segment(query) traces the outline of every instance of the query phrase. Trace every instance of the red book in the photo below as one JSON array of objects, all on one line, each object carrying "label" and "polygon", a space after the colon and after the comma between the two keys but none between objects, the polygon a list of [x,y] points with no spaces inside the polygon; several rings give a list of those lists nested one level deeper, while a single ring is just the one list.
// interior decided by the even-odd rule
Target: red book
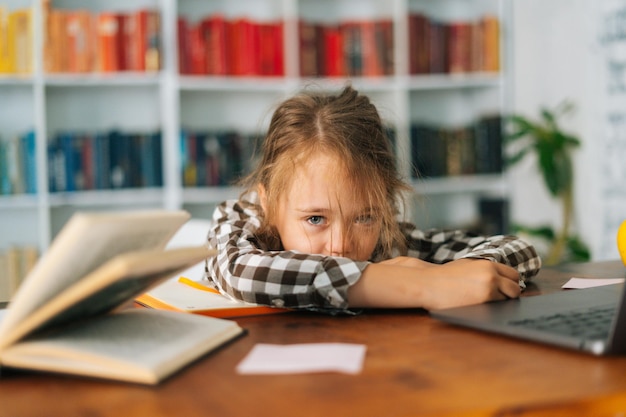
[{"label": "red book", "polygon": [[201,23],[192,26],[189,30],[189,38],[188,36],[190,55],[190,73],[196,75],[205,75],[208,73],[207,66],[206,54],[203,32],[203,27]]},{"label": "red book", "polygon": [[188,66],[189,57],[187,33],[188,31],[188,27],[187,20],[183,17],[179,16],[177,20],[177,35],[178,69],[179,74],[189,74],[190,72]]},{"label": "red book", "polygon": [[118,20],[116,13],[102,12],[97,17],[97,69],[101,72],[113,72],[118,71],[119,67],[118,56],[118,36],[120,36]]},{"label": "red book", "polygon": [[225,64],[226,74],[231,76],[234,72],[234,63],[235,59],[234,55],[234,48],[236,35],[233,31],[233,22],[229,20],[224,20],[225,42]]},{"label": "red book", "polygon": [[470,63],[469,51],[470,49],[470,27],[468,22],[453,22],[448,25],[448,73],[464,73],[469,71]]},{"label": "red book", "polygon": [[228,24],[223,15],[215,14],[205,19],[205,36],[207,59],[208,73],[214,75],[225,75],[228,73],[227,62],[227,32]]},{"label": "red book", "polygon": [[245,18],[238,18],[232,24],[231,33],[234,37],[233,42],[233,75],[249,76],[258,74],[258,55],[259,51],[258,28],[257,24]]},{"label": "red book", "polygon": [[274,24],[274,34],[273,41],[275,45],[274,66],[275,71],[273,75],[278,76],[283,76],[285,72],[284,65],[284,51],[283,22],[279,21]]},{"label": "red book", "polygon": [[283,72],[282,68],[283,64],[282,53],[282,23],[261,23],[257,25],[259,41],[258,56],[258,74],[264,76],[272,76],[281,75]]},{"label": "red book", "polygon": [[340,29],[336,26],[332,25],[324,26],[323,35],[324,39],[325,61],[324,59],[325,65],[324,75],[330,77],[342,76],[345,74],[343,52],[343,44]]},{"label": "red book", "polygon": [[122,42],[123,46],[124,68],[127,70],[136,71],[138,67],[138,58],[136,49],[134,45],[136,41],[137,33],[137,23],[134,14],[124,14],[123,17]]},{"label": "red book", "polygon": [[430,41],[428,32],[430,24],[429,20],[424,14],[411,14],[409,18],[409,70],[410,74],[426,74],[430,72]]},{"label": "red book", "polygon": [[118,34],[116,37],[117,44],[116,46],[118,67],[118,71],[124,71],[129,69],[129,63],[127,59],[126,52],[127,47],[125,35],[126,35],[125,23],[126,19],[124,14],[118,14],[116,15],[118,26]]},{"label": "red book", "polygon": [[135,71],[145,71],[146,67],[145,63],[145,59],[147,47],[147,29],[148,15],[149,11],[142,9],[133,13],[134,27],[133,31],[134,35],[134,40],[132,43],[132,47],[134,51],[132,54],[135,60],[131,68]]},{"label": "red book", "polygon": [[299,25],[300,61],[300,75],[304,77],[313,77],[318,76],[317,47],[317,42],[316,38],[318,32],[316,24],[304,21],[300,21]]}]

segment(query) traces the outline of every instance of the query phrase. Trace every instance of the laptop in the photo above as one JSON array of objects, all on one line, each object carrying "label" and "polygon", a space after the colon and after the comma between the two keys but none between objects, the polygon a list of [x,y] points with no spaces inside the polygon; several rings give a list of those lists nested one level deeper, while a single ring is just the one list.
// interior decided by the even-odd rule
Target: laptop
[{"label": "laptop", "polygon": [[622,354],[626,353],[626,293],[624,284],[613,284],[594,288],[570,290],[547,294],[447,309],[433,310],[429,313],[434,318],[448,323],[517,338],[548,344],[585,352],[596,355]]}]

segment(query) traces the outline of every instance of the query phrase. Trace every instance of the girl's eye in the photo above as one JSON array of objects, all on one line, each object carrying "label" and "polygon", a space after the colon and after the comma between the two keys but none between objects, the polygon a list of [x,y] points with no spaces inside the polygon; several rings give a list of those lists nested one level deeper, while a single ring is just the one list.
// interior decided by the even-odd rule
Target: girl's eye
[{"label": "girl's eye", "polygon": [[360,224],[370,224],[374,222],[375,221],[374,216],[370,215],[363,215],[356,218],[355,223]]},{"label": "girl's eye", "polygon": [[320,225],[324,223],[324,217],[322,216],[310,216],[307,220],[310,224],[315,225]]}]

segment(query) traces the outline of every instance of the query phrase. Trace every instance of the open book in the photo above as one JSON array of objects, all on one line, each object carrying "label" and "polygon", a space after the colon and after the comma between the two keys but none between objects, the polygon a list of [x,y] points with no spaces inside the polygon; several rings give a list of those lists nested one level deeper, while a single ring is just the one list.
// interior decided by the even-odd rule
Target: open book
[{"label": "open book", "polygon": [[191,280],[185,277],[181,277],[177,280],[168,280],[140,296],[136,300],[139,304],[152,308],[197,314],[215,317],[226,318],[256,315],[273,314],[291,311],[288,309],[259,305],[231,299],[221,294],[216,290],[202,283]]},{"label": "open book", "polygon": [[187,247],[163,250],[169,239],[190,216],[184,211],[155,211],[106,213],[77,213],[67,223],[21,285],[0,325],[0,366],[65,373],[121,380],[153,385],[213,349],[236,337],[244,331],[235,322],[216,318],[128,307],[134,298],[215,253],[205,247]]}]

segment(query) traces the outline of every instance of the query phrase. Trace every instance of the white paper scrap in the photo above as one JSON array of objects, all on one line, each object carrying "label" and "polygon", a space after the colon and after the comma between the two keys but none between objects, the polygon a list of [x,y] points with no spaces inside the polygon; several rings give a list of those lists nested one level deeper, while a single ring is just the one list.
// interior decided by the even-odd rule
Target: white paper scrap
[{"label": "white paper scrap", "polygon": [[255,345],[244,359],[237,366],[237,372],[241,374],[288,374],[332,371],[350,374],[356,374],[361,371],[366,351],[366,345],[343,343],[320,343],[277,345],[260,343]]},{"label": "white paper scrap", "polygon": [[582,289],[614,284],[621,283],[625,282],[624,278],[608,278],[604,279],[596,278],[579,278],[573,277],[562,286],[563,289]]}]

